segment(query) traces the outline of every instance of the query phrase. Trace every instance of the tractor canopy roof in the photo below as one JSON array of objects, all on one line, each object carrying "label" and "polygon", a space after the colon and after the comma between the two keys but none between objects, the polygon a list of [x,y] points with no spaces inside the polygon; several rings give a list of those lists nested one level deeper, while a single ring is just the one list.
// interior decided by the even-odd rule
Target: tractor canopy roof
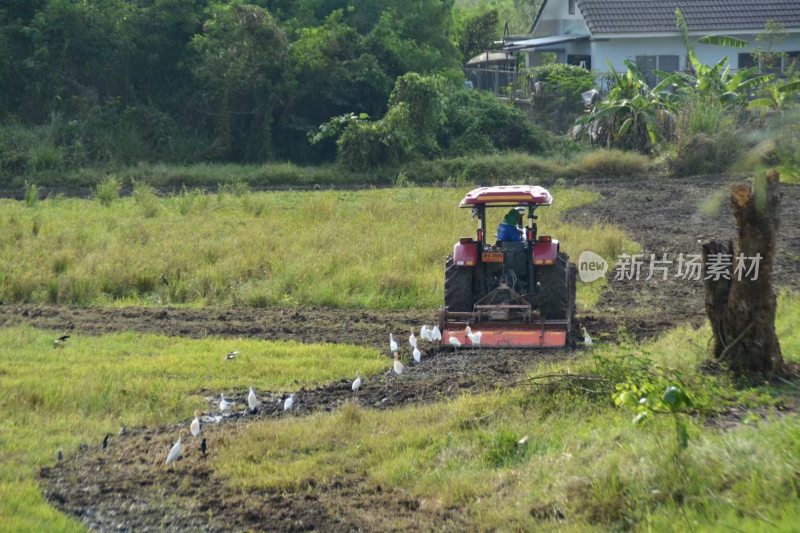
[{"label": "tractor canopy roof", "polygon": [[551,205],[553,201],[551,194],[541,186],[519,185],[513,186],[505,186],[483,187],[475,189],[466,194],[459,207],[469,207],[480,205],[491,207],[512,206],[544,206]]}]

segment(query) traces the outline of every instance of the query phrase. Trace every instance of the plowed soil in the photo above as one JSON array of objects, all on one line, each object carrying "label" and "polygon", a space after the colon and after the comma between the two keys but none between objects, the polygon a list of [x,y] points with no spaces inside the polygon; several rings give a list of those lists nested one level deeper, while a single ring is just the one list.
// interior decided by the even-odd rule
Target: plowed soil
[{"label": "plowed soil", "polygon": [[[44,493],[54,505],[98,530],[242,531],[247,530],[326,531],[430,529],[447,530],[465,529],[457,510],[449,510],[343,473],[341,479],[320,487],[313,479],[303,489],[279,492],[227,492],[208,461],[202,458],[193,439],[183,457],[172,470],[161,464],[177,433],[177,427],[135,429],[111,438],[108,451],[97,446],[83,447],[78,453],[41,472]],[[384,348],[388,331],[402,331],[432,320],[434,310],[388,312],[315,308],[269,309],[106,309],[51,306],[5,305],[0,306],[0,325],[24,323],[60,331],[78,331],[91,334],[128,330],[196,337],[212,335],[323,342],[344,342]],[[297,407],[287,416],[281,409],[282,398],[262,391],[262,402],[256,414],[238,414],[203,428],[211,456],[216,452],[216,443],[235,436],[249,421],[263,417],[298,416],[314,411],[331,410],[351,399],[366,407],[382,409],[456,396],[463,391],[483,391],[516,384],[535,360],[576,357],[575,352],[491,351],[427,351],[421,365],[412,367],[401,377],[390,374],[367,377],[362,391],[354,397],[346,380],[297,393]],[[596,181],[584,183],[604,195],[603,201],[569,212],[568,219],[582,224],[602,220],[622,227],[643,246],[643,254],[670,255],[700,253],[700,241],[735,238],[734,221],[725,200],[717,214],[703,214],[700,203],[716,194],[724,195],[732,180],[713,177],[651,182],[647,188],[635,181]],[[613,341],[621,328],[635,338],[646,338],[685,322],[700,324],[703,320],[702,282],[671,278],[666,281],[615,281],[612,267],[611,280],[595,313],[580,318],[594,336]],[[800,186],[784,186],[783,217],[776,267],[779,288],[800,289]],[[211,404],[220,391],[205,391]],[[246,390],[230,396],[241,404]]]},{"label": "plowed soil", "polygon": [[[701,244],[713,240],[736,240],[736,229],[727,194],[732,183],[739,181],[717,176],[662,180],[645,184],[630,181],[622,182],[609,180],[591,182],[589,186],[604,196],[601,201],[567,213],[566,219],[574,223],[585,224],[602,221],[619,226],[641,244],[644,257],[641,280],[616,280],[614,264],[607,275],[609,282],[594,315],[605,320],[614,317],[623,326],[637,320],[642,329],[688,322],[698,325],[704,322],[703,282],[678,279],[676,264],[669,267],[669,277],[664,282],[657,276],[646,282],[650,255],[654,254],[656,259],[675,260],[679,254],[701,254]],[[800,185],[782,184],[781,219],[774,272],[779,289],[800,290]],[[719,201],[719,209],[709,213],[703,206],[716,197]],[[636,337],[642,334],[635,328],[631,333]]]}]

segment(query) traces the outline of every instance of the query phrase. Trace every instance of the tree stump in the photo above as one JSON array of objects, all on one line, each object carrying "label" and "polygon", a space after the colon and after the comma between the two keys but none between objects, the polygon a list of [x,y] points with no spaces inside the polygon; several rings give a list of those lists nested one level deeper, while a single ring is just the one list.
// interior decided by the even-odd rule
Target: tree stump
[{"label": "tree stump", "polygon": [[779,218],[780,182],[777,171],[769,171],[766,176],[758,177],[753,184],[739,184],[732,187],[730,195],[732,210],[736,220],[738,235],[735,251],[732,242],[711,241],[703,245],[703,267],[705,291],[705,309],[713,330],[714,338],[714,358],[725,365],[737,376],[752,377],[778,374],[784,367],[779,342],[775,331],[776,299],[772,284],[775,247]]}]

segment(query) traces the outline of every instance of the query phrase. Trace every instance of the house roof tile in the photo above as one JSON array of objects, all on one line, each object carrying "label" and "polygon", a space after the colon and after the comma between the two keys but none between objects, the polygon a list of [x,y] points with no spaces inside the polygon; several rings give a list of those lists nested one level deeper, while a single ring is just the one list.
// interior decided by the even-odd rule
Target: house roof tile
[{"label": "house roof tile", "polygon": [[578,5],[592,34],[609,33],[676,32],[675,9],[680,8],[691,32],[714,32],[763,29],[767,21],[772,20],[780,22],[788,28],[800,28],[800,0],[577,0]]}]

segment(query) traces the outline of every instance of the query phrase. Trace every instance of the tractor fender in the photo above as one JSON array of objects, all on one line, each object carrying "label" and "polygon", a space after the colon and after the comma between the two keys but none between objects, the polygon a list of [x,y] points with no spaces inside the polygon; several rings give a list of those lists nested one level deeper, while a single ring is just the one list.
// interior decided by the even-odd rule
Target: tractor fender
[{"label": "tractor fender", "polygon": [[478,261],[478,243],[471,240],[463,239],[454,245],[453,254],[453,261],[455,265],[471,267],[477,265]]},{"label": "tractor fender", "polygon": [[534,265],[552,265],[556,262],[559,250],[559,241],[557,240],[546,238],[548,240],[542,239],[534,243],[532,253],[532,257]]}]

